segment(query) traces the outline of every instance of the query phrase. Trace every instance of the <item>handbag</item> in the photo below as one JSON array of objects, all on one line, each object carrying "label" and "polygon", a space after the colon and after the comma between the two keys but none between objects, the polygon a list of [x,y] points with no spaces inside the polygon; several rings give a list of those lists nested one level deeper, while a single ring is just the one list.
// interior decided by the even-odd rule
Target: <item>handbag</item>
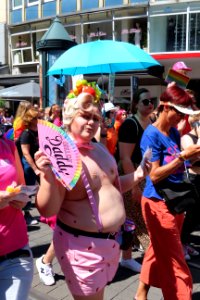
[{"label": "handbag", "polygon": [[189,177],[189,173],[185,163],[184,161],[185,171],[186,176],[183,181],[178,183],[168,181],[166,184],[166,188],[163,188],[159,189],[159,194],[163,197],[166,204],[170,212],[174,214],[180,214],[188,210],[198,201],[199,195],[197,190],[194,184],[190,181]]}]

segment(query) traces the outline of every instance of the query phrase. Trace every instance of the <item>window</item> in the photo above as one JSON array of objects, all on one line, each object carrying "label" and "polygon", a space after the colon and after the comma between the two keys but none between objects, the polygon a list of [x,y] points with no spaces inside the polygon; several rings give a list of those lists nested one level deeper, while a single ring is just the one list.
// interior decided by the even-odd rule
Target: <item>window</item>
[{"label": "window", "polygon": [[12,8],[14,9],[23,7],[22,6],[22,0],[12,0]]},{"label": "window", "polygon": [[71,26],[65,27],[66,30],[70,37],[72,41],[79,43],[81,43],[80,37],[81,35],[81,27],[77,25],[75,26]]},{"label": "window", "polygon": [[189,28],[189,50],[191,51],[200,50],[200,13],[192,13],[191,15],[190,13]]},{"label": "window", "polygon": [[22,36],[21,35],[17,36],[14,37],[12,41],[13,43],[13,48],[20,48],[29,47],[30,45],[30,36],[31,35],[27,34]]},{"label": "window", "polygon": [[38,18],[38,5],[34,5],[26,7],[26,20],[28,21],[33,20],[37,20]]},{"label": "window", "polygon": [[26,63],[32,63],[34,60],[31,49],[23,49],[18,50],[14,50],[12,51],[13,57],[13,65],[25,64]]},{"label": "window", "polygon": [[99,1],[97,0],[91,0],[93,1],[89,0],[91,1],[87,0],[82,0],[82,10],[85,10],[97,8],[99,7]]},{"label": "window", "polygon": [[14,24],[22,22],[22,9],[13,9],[15,10],[11,11],[11,16],[10,20],[11,24]]},{"label": "window", "polygon": [[123,0],[105,0],[105,6],[110,6],[123,5]]},{"label": "window", "polygon": [[33,50],[31,39],[31,34],[29,33],[21,35],[14,35],[11,37],[12,49],[12,55],[13,65],[17,65],[27,63],[31,63],[34,61]]},{"label": "window", "polygon": [[56,1],[50,1],[43,3],[42,9],[43,11],[43,17],[54,16],[56,15]]},{"label": "window", "polygon": [[148,3],[148,0],[129,0],[131,4],[132,3],[134,4],[137,3]]},{"label": "window", "polygon": [[151,17],[150,19],[150,52],[171,52],[186,51],[186,14],[178,14],[174,15],[165,16]]},{"label": "window", "polygon": [[37,0],[27,0],[27,5],[29,6],[38,4],[40,2]]},{"label": "window", "polygon": [[97,23],[92,24],[88,24],[84,25],[84,41],[86,42],[98,40],[104,40],[104,39],[108,40],[112,40],[112,25],[111,21],[107,21],[109,22],[101,22],[97,24]]},{"label": "window", "polygon": [[146,48],[147,46],[147,18],[140,18],[136,19],[127,19],[119,20],[115,21],[115,39],[119,41],[122,41],[131,43],[141,48]]},{"label": "window", "polygon": [[77,10],[77,5],[76,0],[63,0],[61,3],[61,12],[64,13],[68,13],[73,12]]}]

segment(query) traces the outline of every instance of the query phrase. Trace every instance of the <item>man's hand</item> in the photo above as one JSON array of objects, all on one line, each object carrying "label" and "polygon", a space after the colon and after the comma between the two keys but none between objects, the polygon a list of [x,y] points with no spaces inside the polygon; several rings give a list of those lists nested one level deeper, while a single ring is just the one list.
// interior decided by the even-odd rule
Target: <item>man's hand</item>
[{"label": "man's hand", "polygon": [[49,167],[51,164],[51,162],[45,154],[40,150],[36,152],[34,156],[35,160],[35,163],[40,173],[40,171],[45,173],[48,172],[49,172]]},{"label": "man's hand", "polygon": [[143,180],[150,172],[152,167],[152,163],[147,159],[144,159],[142,164],[139,165],[135,172],[135,175],[137,179],[139,182]]}]

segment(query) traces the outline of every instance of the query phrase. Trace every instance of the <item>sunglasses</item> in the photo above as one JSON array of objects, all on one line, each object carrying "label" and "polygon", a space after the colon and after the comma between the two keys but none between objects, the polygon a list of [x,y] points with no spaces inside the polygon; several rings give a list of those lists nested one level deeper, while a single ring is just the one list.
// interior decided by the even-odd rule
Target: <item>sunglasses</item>
[{"label": "sunglasses", "polygon": [[150,104],[154,104],[153,100],[151,99],[143,99],[142,102],[144,106],[148,106]]}]

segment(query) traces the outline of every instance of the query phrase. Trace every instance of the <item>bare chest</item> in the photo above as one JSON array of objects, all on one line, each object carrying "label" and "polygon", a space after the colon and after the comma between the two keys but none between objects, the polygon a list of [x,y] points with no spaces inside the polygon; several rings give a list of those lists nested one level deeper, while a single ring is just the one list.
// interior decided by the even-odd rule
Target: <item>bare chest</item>
[{"label": "bare chest", "polygon": [[[89,155],[82,155],[82,159],[83,169],[86,175],[90,185],[91,190],[97,192],[101,189],[101,187],[107,184],[112,184],[115,182],[117,174],[117,170],[115,162],[112,157],[108,154],[100,152],[96,152],[98,153],[93,153]],[[70,193],[70,198],[75,199],[77,196],[77,194],[83,199],[88,196],[85,187],[82,177],[81,176],[76,186]]]}]

